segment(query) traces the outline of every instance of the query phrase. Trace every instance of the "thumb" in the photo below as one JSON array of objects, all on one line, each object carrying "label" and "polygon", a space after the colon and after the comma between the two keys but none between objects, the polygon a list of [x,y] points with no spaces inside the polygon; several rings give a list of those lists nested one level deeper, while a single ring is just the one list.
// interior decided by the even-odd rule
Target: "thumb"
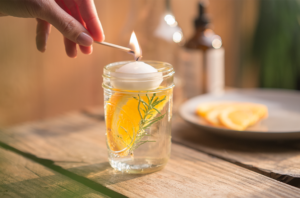
[{"label": "thumb", "polygon": [[89,46],[93,44],[93,39],[83,25],[70,15],[66,12],[54,1],[53,2],[49,7],[49,10],[42,13],[41,14],[43,15],[39,17],[50,23],[60,31],[65,37],[74,42],[80,45],[85,46]]}]

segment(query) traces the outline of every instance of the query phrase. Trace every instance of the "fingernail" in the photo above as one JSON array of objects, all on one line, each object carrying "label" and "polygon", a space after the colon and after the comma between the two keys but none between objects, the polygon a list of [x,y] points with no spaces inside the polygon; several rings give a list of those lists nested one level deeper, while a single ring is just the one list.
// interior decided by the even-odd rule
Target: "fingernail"
[{"label": "fingernail", "polygon": [[76,40],[78,44],[85,46],[89,46],[93,44],[93,38],[87,34],[83,32],[77,37],[77,38]]}]

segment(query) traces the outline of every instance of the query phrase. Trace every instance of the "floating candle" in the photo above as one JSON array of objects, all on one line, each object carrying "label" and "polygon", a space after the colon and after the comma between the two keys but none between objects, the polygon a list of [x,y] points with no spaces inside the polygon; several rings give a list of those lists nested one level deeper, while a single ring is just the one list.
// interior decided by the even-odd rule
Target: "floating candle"
[{"label": "floating candle", "polygon": [[136,62],[131,62],[122,66],[114,71],[111,75],[117,79],[113,80],[112,81],[112,85],[114,88],[126,90],[151,90],[156,89],[159,87],[163,80],[163,76],[161,72],[158,72],[158,70],[150,65],[140,61],[134,61]]},{"label": "floating candle", "polygon": [[153,73],[158,72],[157,69],[156,69],[150,65],[140,61],[134,61],[136,62],[131,62],[127,64],[124,65],[116,70],[116,72],[121,73],[141,74],[142,73]]}]

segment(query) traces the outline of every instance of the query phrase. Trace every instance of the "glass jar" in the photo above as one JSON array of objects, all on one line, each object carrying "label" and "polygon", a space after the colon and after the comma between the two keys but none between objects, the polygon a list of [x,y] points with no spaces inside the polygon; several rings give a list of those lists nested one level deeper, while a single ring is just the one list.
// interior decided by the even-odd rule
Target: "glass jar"
[{"label": "glass jar", "polygon": [[[137,174],[148,173],[160,170],[165,166],[170,156],[171,141],[172,96],[174,84],[173,79],[174,71],[172,65],[163,62],[151,61],[142,61],[157,69],[157,73],[150,74],[130,74],[130,79],[120,76],[114,71],[129,62],[119,62],[110,64],[105,66],[103,76],[104,100],[106,128],[106,139],[108,151],[109,164],[115,169],[123,172]],[[138,84],[151,83],[158,84],[156,89],[150,90],[124,90],[119,88],[127,83]],[[160,79],[156,78],[160,75]]]}]

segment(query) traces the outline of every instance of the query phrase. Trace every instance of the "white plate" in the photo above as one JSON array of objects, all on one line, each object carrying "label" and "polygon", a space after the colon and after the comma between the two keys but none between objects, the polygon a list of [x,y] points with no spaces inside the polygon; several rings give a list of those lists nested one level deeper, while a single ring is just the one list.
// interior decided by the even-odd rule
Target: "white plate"
[{"label": "white plate", "polygon": [[[189,100],[182,105],[180,109],[180,115],[187,121],[202,129],[201,131],[205,131],[232,137],[249,139],[272,140],[285,140],[300,139],[300,92],[296,91],[268,89],[246,89],[240,90],[239,89],[228,92],[221,96],[215,96],[207,94],[195,97]],[[206,102],[212,102],[215,101],[235,101],[259,103],[268,106],[269,114],[268,118],[253,126],[244,131],[239,131],[222,128],[214,127],[206,123],[203,119],[196,115],[195,111],[198,104]]]}]

